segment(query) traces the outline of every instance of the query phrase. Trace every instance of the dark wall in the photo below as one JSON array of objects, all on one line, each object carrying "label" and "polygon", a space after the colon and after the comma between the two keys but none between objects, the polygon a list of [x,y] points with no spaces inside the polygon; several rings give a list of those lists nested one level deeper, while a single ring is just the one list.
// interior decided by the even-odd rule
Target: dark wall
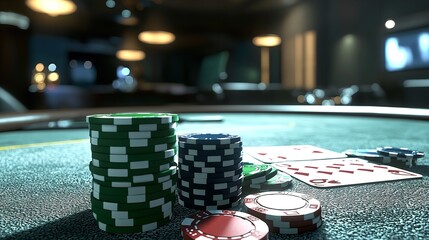
[{"label": "dark wall", "polygon": [[30,77],[31,77],[30,73],[27,71],[28,67],[28,32],[25,31],[13,26],[5,25],[0,25],[0,87],[3,87],[20,101],[25,104],[28,102],[27,95],[28,87],[31,81]]}]

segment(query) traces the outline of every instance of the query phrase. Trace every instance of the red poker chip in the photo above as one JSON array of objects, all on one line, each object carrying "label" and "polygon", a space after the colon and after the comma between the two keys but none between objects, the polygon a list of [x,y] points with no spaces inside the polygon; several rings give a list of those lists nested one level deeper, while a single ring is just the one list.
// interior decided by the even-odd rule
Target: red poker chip
[{"label": "red poker chip", "polygon": [[273,233],[288,234],[299,234],[308,232],[313,231],[319,228],[322,224],[322,220],[320,219],[317,223],[307,226],[300,227],[296,228],[284,228],[274,227],[270,227],[270,231]]},{"label": "red poker chip", "polygon": [[268,239],[269,233],[269,229],[266,223],[259,218],[243,212],[226,210],[210,210],[206,211],[200,211],[193,215],[184,219],[181,224],[181,230],[184,239],[194,240],[199,239],[231,240],[242,239],[264,240]]},{"label": "red poker chip", "polygon": [[321,206],[318,200],[305,194],[293,192],[283,192],[273,191],[271,192],[263,192],[249,195],[244,198],[244,206],[247,212],[264,220],[270,220],[276,222],[281,222],[304,221],[316,218],[316,217],[321,215]]}]

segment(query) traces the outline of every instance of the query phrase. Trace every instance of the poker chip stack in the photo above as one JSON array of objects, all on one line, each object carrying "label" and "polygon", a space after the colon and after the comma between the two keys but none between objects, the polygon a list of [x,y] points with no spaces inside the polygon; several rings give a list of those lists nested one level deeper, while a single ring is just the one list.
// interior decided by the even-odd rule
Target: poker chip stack
[{"label": "poker chip stack", "polygon": [[349,157],[356,157],[375,162],[384,164],[388,164],[400,167],[413,167],[416,163],[417,159],[424,157],[425,155],[423,152],[406,148],[404,148],[385,146],[387,147],[379,147],[375,149],[350,149],[343,152]]},{"label": "poker chip stack", "polygon": [[89,168],[93,178],[91,197],[91,209],[100,229],[111,233],[129,233],[150,231],[168,223],[171,219],[173,206],[176,200],[177,172],[177,167],[174,161],[177,150],[177,141],[175,130],[178,120],[178,116],[174,114],[150,113],[118,113],[116,114],[100,114],[87,116],[91,144],[92,158]]},{"label": "poker chip stack", "polygon": [[181,205],[188,208],[203,210],[226,209],[237,207],[241,199],[243,178],[242,173],[242,144],[241,139],[238,135],[222,134],[205,134],[196,133],[179,136],[178,181],[178,200]]},{"label": "poker chip stack", "polygon": [[292,178],[287,174],[279,171],[274,167],[269,164],[265,164],[243,163],[243,174],[244,176],[243,187],[245,190],[268,191],[280,191],[286,189],[291,184]]},{"label": "poker chip stack", "polygon": [[270,232],[284,234],[298,234],[313,231],[320,227],[322,223],[321,206],[319,201],[305,194],[293,192],[279,192],[274,191],[270,192],[251,194],[245,197],[243,201],[244,203],[243,210],[248,213],[253,215],[263,220],[269,226]]},{"label": "poker chip stack", "polygon": [[268,240],[269,234],[269,229],[266,223],[260,219],[247,213],[227,210],[209,210],[207,211],[200,211],[195,214],[184,219],[181,224],[181,232],[184,240],[211,239],[217,239],[221,240],[234,239],[263,240]]}]

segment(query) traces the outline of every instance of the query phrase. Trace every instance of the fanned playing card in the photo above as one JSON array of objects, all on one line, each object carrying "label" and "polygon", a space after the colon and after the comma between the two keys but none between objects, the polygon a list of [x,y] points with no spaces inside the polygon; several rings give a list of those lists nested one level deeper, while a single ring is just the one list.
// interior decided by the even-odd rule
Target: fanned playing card
[{"label": "fanned playing card", "polygon": [[325,149],[309,145],[291,145],[289,146],[277,146],[255,147],[244,147],[243,152],[248,154],[253,157],[265,163],[274,163],[292,161],[298,161],[319,160],[324,159],[343,158],[347,156],[342,153],[339,153]]},{"label": "fanned playing card", "polygon": [[391,166],[375,164],[358,158],[343,158],[339,159],[298,162],[292,162],[275,164],[274,166],[280,170],[287,173],[291,176],[312,186],[322,188],[344,186],[369,183],[422,178],[422,175],[397,168]]}]

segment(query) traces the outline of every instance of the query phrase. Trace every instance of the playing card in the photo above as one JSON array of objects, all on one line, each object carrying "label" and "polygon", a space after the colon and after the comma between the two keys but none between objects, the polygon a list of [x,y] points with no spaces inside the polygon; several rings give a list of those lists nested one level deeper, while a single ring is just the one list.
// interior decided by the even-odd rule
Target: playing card
[{"label": "playing card", "polygon": [[343,153],[339,153],[325,149],[309,145],[293,145],[289,146],[278,146],[256,147],[244,147],[243,152],[248,154],[257,159],[265,163],[274,163],[290,161],[318,160],[323,159],[343,158],[347,156]]},{"label": "playing card", "polygon": [[379,182],[392,181],[408,179],[422,178],[422,175],[411,172],[390,166],[371,163],[358,158],[340,158],[342,159],[323,160],[300,162],[292,162],[275,164],[274,166],[280,170],[287,173],[291,176],[312,186],[322,188],[343,186]]}]

